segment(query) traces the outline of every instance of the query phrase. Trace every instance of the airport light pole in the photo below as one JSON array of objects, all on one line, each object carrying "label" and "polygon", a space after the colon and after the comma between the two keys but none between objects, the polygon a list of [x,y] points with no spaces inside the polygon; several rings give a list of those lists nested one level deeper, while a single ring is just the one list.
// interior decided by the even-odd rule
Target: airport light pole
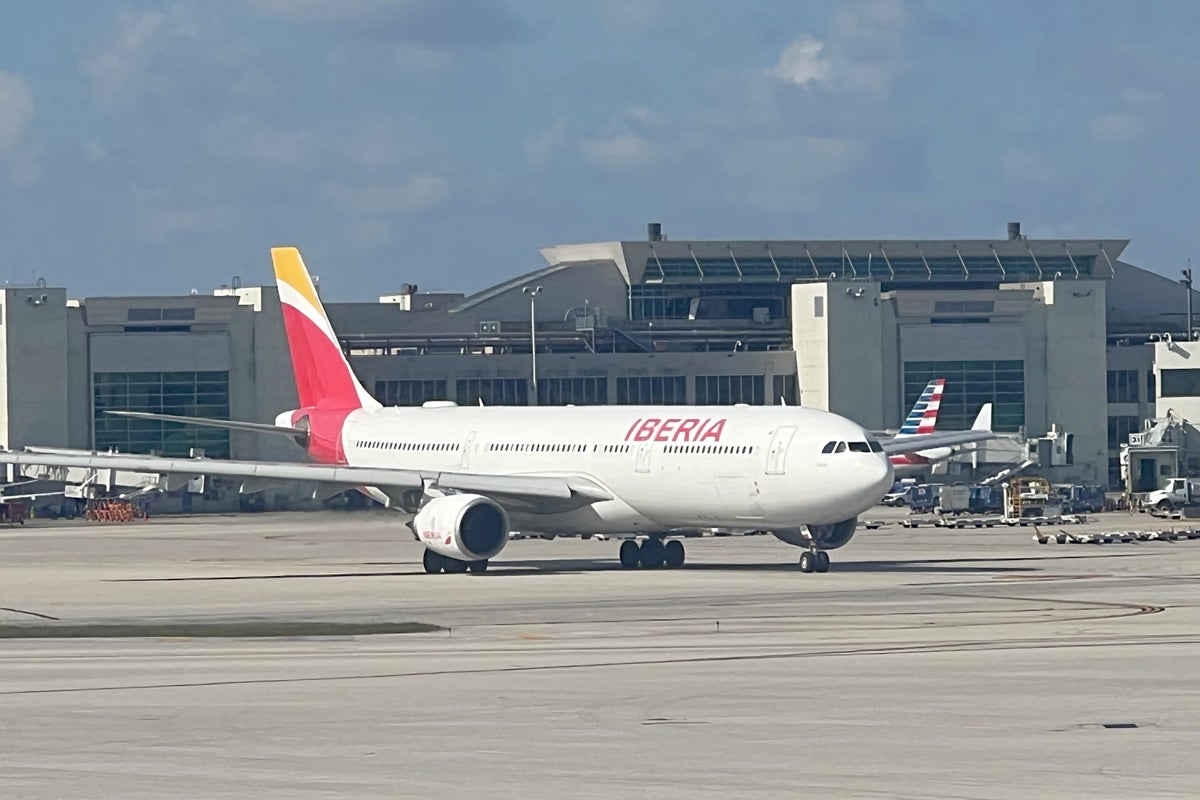
[{"label": "airport light pole", "polygon": [[533,404],[538,405],[537,378],[536,355],[536,297],[542,292],[542,287],[538,285],[533,287],[527,286],[522,288],[522,292],[530,297],[531,318],[531,359],[532,393]]},{"label": "airport light pole", "polygon": [[1193,308],[1192,289],[1193,284],[1192,275],[1192,271],[1189,264],[1189,268],[1180,271],[1184,278],[1180,282],[1186,287],[1187,293],[1187,324],[1185,340],[1190,342],[1194,339],[1192,331]]}]

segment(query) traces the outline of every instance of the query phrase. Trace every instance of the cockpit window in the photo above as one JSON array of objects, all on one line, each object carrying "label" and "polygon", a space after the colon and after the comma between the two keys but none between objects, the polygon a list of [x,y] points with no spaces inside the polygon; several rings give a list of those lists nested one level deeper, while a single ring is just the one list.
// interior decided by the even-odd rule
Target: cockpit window
[{"label": "cockpit window", "polygon": [[871,452],[870,448],[867,442],[863,441],[853,441],[849,443],[849,448],[851,452],[863,453],[867,453]]},{"label": "cockpit window", "polygon": [[868,442],[871,452],[878,453],[884,453],[883,449],[880,443],[874,440],[871,440]]},{"label": "cockpit window", "polygon": [[838,442],[836,447],[834,451],[836,453],[842,453],[846,451],[847,447],[846,442]]},{"label": "cockpit window", "polygon": [[833,452],[837,443],[835,442],[829,442],[822,448],[821,453],[828,454]]}]

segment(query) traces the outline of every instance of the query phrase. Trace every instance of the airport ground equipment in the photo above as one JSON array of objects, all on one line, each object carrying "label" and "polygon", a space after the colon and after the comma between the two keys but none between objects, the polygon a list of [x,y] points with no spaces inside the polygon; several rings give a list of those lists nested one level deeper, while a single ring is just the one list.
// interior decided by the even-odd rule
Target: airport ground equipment
[{"label": "airport ground equipment", "polygon": [[1200,486],[1195,481],[1185,478],[1171,478],[1163,488],[1147,493],[1142,506],[1162,512],[1169,512],[1179,509],[1200,505]]},{"label": "airport ground equipment", "polygon": [[1046,479],[1033,477],[1017,477],[1004,484],[1004,502],[1003,521],[1010,525],[1031,525],[1059,522],[1063,515],[1062,504],[1057,494]]}]

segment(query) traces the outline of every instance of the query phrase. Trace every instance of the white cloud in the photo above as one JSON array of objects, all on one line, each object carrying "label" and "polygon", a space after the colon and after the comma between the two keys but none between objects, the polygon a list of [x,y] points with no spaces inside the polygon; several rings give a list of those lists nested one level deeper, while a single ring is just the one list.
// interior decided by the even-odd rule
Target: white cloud
[{"label": "white cloud", "polygon": [[83,70],[91,81],[95,100],[102,109],[111,110],[123,104],[130,94],[140,91],[140,78],[148,68],[155,48],[154,40],[162,29],[166,18],[164,14],[154,11],[141,14],[124,11],[117,16],[117,31],[114,41],[83,64]]},{"label": "white cloud", "polygon": [[451,188],[448,180],[440,176],[428,175],[413,175],[397,185],[377,184],[366,186],[333,185],[326,188],[326,197],[343,212],[366,215],[391,215],[423,211],[443,205],[451,196]]},{"label": "white cloud", "polygon": [[862,0],[858,2],[842,4],[835,14],[827,37],[823,40],[807,34],[800,36],[787,45],[775,66],[764,72],[767,76],[803,89],[817,88],[845,92],[866,92],[878,95],[886,93],[895,77],[904,69],[905,32],[907,15],[901,0]]},{"label": "white cloud", "polygon": [[657,143],[633,133],[627,132],[604,139],[587,139],[582,142],[582,148],[585,155],[589,160],[606,167],[618,169],[634,169],[648,166],[660,160],[663,155],[663,147]]},{"label": "white cloud", "polygon": [[803,36],[787,46],[781,55],[777,64],[765,73],[786,83],[803,88],[813,85],[828,85],[833,71],[833,63],[821,55],[826,46],[823,42],[808,36]]},{"label": "white cloud", "polygon": [[1137,138],[1145,132],[1145,125],[1137,115],[1127,112],[1112,112],[1095,116],[1089,125],[1089,136],[1095,140],[1115,142],[1132,140]]},{"label": "white cloud", "polygon": [[564,141],[567,131],[567,124],[564,118],[558,118],[552,123],[529,133],[522,142],[522,146],[526,159],[532,166],[542,167],[549,163]]},{"label": "white cloud", "polygon": [[23,77],[9,73],[0,72],[0,162],[10,163],[12,180],[19,184],[27,184],[36,179],[38,171],[37,160],[39,149],[28,142],[28,132],[35,115],[35,106],[32,92]]}]

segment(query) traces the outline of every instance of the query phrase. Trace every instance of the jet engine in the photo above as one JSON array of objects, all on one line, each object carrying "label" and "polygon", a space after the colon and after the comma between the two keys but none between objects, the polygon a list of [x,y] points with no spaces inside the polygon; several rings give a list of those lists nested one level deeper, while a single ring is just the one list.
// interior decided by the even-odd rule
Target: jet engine
[{"label": "jet engine", "polygon": [[489,559],[500,553],[508,541],[509,521],[504,509],[489,498],[474,494],[455,494],[431,498],[417,513],[411,524],[421,542],[438,554],[462,561],[471,562]]},{"label": "jet engine", "polygon": [[852,518],[837,523],[817,525],[809,524],[800,529],[779,530],[771,532],[780,540],[792,545],[806,548],[814,544],[818,550],[830,550],[840,548],[848,543],[856,530],[857,518]]}]

